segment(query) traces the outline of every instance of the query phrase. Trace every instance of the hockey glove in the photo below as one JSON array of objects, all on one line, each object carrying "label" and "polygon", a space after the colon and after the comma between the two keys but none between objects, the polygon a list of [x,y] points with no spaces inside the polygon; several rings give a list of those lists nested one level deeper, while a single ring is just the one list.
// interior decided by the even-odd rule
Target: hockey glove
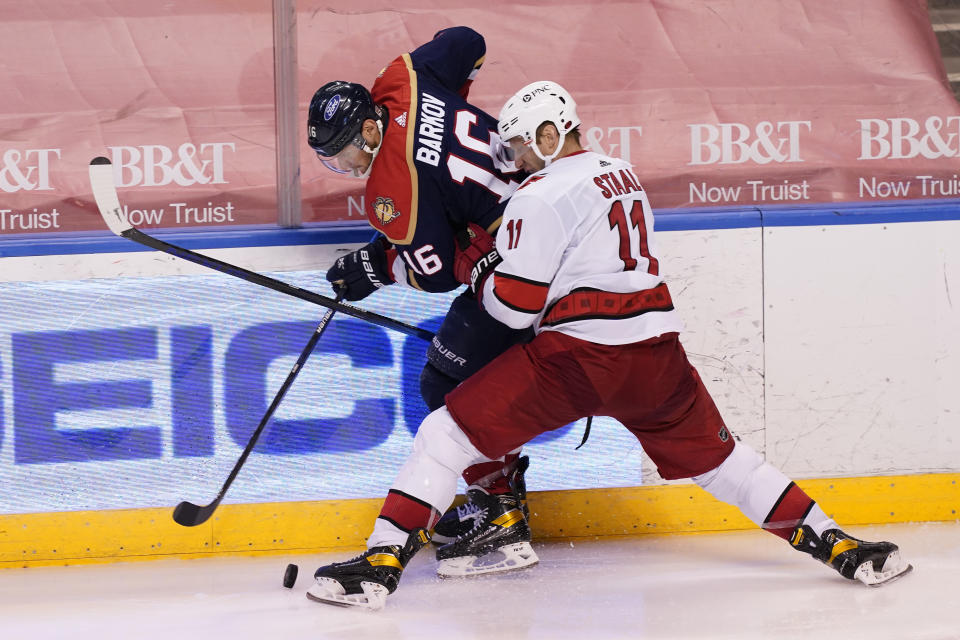
[{"label": "hockey glove", "polygon": [[396,253],[384,236],[380,237],[354,252],[338,259],[326,274],[326,279],[343,292],[344,299],[351,301],[361,300],[376,290],[394,282],[390,268]]},{"label": "hockey glove", "polygon": [[478,225],[470,223],[467,229],[462,230],[457,233],[457,247],[454,264],[454,274],[458,282],[468,285],[473,293],[479,295],[482,291],[485,280],[502,260],[495,246],[495,240],[488,232]]}]

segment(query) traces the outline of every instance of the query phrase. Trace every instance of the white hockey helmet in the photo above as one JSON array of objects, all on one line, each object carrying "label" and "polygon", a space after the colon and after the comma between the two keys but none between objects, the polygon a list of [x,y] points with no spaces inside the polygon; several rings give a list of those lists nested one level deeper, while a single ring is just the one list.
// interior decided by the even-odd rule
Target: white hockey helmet
[{"label": "white hockey helmet", "polygon": [[[508,100],[500,112],[498,130],[501,139],[505,142],[520,135],[525,145],[531,145],[535,153],[549,165],[552,160],[561,150],[566,133],[582,124],[576,112],[576,103],[567,91],[557,83],[549,81],[539,81],[527,85],[521,89]],[[560,140],[556,150],[547,158],[541,153],[535,142],[537,129],[545,122],[552,122],[559,132]]]}]

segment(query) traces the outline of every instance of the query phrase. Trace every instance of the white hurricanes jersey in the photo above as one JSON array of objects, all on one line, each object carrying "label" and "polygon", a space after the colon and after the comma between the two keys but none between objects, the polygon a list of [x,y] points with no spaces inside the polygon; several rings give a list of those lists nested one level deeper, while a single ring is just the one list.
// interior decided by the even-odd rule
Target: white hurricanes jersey
[{"label": "white hurricanes jersey", "polygon": [[533,325],[537,331],[554,330],[600,344],[627,344],[683,329],[662,275],[662,269],[653,240],[653,216],[647,196],[628,162],[584,150],[557,160],[528,178],[509,200],[495,242],[503,261],[485,282],[482,300],[484,308],[494,317],[515,329]]}]

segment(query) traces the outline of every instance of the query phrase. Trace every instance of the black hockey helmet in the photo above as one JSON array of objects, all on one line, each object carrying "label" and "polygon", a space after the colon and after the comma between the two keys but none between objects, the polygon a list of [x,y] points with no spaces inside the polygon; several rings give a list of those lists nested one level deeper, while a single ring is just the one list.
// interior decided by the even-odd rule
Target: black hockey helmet
[{"label": "black hockey helmet", "polygon": [[333,81],[327,83],[315,92],[309,107],[307,128],[309,145],[322,157],[334,157],[359,135],[363,122],[367,119],[379,120],[371,94],[365,87],[359,84],[342,81]]}]

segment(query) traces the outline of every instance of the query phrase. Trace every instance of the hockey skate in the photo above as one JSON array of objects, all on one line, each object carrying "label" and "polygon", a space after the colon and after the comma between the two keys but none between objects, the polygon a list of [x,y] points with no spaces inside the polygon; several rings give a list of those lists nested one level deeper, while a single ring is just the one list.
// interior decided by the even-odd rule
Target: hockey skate
[{"label": "hockey skate", "polygon": [[[458,538],[468,533],[472,530],[481,511],[480,506],[471,499],[474,491],[467,491],[467,501],[446,511],[434,527],[432,541],[436,544],[442,545],[451,543]],[[525,518],[529,519],[529,512],[526,503],[526,490],[524,474],[529,465],[529,457],[522,456],[516,460],[514,469],[510,473],[509,484],[520,503]]]},{"label": "hockey skate", "polygon": [[437,572],[440,577],[460,577],[515,570],[537,564],[538,558],[530,543],[531,532],[515,494],[491,495],[480,489],[475,489],[468,492],[470,499],[478,508],[473,528],[453,542],[439,547],[436,552],[438,563]]},{"label": "hockey skate", "polygon": [[822,538],[817,536],[809,525],[801,525],[794,530],[790,541],[793,546],[837,570],[845,578],[859,581],[869,586],[876,587],[889,582],[911,571],[913,566],[902,561],[897,545],[889,542],[867,542],[852,537],[837,529],[829,529],[825,531]]},{"label": "hockey skate", "polygon": [[388,595],[396,590],[403,570],[409,561],[430,540],[425,529],[417,529],[411,533],[403,547],[395,545],[374,547],[350,560],[321,567],[315,573],[316,583],[309,588],[305,596],[311,600],[339,606],[352,606],[375,610],[382,609]]}]

